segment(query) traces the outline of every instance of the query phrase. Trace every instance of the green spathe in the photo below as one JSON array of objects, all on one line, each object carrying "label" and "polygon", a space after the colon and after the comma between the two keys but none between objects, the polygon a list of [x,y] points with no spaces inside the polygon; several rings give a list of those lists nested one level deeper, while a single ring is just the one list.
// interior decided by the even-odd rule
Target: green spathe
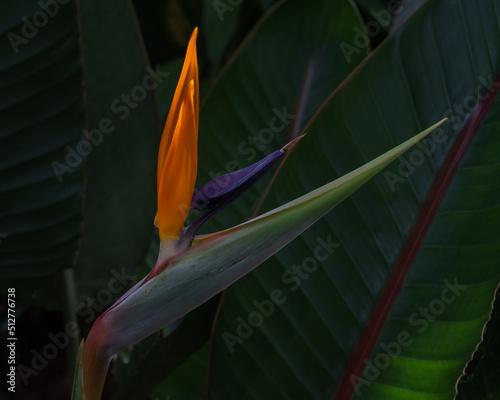
[{"label": "green spathe", "polygon": [[278,208],[233,228],[199,238],[192,247],[172,258],[167,268],[156,277],[149,281],[106,313],[107,336],[114,338],[108,349],[113,354],[151,334],[179,318],[212,297],[243,276],[275,253],[360,187],[392,161],[438,126],[440,122],[430,128],[372,161],[344,176]]}]

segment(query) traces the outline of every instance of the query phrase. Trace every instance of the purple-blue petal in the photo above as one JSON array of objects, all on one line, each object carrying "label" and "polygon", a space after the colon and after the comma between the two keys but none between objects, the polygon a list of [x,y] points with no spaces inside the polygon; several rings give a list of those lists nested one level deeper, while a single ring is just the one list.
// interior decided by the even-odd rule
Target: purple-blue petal
[{"label": "purple-blue petal", "polygon": [[192,223],[184,229],[180,240],[191,241],[202,226],[212,217],[232,202],[258,180],[288,152],[290,151],[303,136],[299,136],[281,149],[274,152],[250,166],[240,170],[217,177],[203,185],[196,191],[193,197],[191,207],[192,209],[207,210]]},{"label": "purple-blue petal", "polygon": [[193,197],[191,208],[199,210],[205,210],[227,205],[241,194],[259,179],[274,165],[278,162],[285,153],[283,150],[277,150],[249,167],[230,173],[216,177],[200,187],[195,193]]}]

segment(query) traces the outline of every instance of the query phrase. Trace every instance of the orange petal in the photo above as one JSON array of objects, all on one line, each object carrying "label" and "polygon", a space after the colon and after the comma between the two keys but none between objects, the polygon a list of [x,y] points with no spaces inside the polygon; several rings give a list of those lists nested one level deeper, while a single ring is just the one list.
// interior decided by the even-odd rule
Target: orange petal
[{"label": "orange petal", "polygon": [[178,239],[190,208],[197,172],[197,146],[199,115],[199,94],[198,71],[196,52],[196,43],[197,29],[195,29],[189,43],[186,57],[179,81],[176,89],[161,141],[158,159],[158,209],[154,224],[159,228],[161,239]]},{"label": "orange petal", "polygon": [[179,79],[173,98],[168,116],[164,128],[159,150],[157,174],[157,184],[159,188],[161,178],[164,168],[163,164],[170,149],[170,145],[173,137],[175,128],[177,124],[182,103],[188,97],[188,85],[191,80],[194,80],[195,102],[195,112],[196,125],[198,128],[199,114],[199,92],[198,69],[196,43],[198,28],[195,28],[190,38],[183,67]]}]

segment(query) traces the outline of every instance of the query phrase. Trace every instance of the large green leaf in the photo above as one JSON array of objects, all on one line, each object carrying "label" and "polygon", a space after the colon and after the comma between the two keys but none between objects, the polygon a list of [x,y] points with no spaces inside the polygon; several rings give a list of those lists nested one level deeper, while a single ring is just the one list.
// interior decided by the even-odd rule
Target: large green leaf
[{"label": "large green leaf", "polygon": [[[263,204],[263,211],[314,188],[366,161],[433,121],[448,115],[453,123],[424,147],[414,151],[370,183],[296,240],[294,244],[227,290],[213,334],[208,396],[213,399],[240,398],[329,398],[346,399],[358,394],[353,385],[360,376],[369,382],[358,387],[360,398],[452,399],[455,383],[480,338],[481,330],[489,315],[494,290],[500,278],[496,260],[499,251],[498,156],[498,100],[471,145],[457,133],[479,98],[490,96],[492,80],[499,68],[500,42],[498,9],[494,1],[475,2],[446,0],[429,2],[374,52],[346,83],[340,87],[305,128],[312,139],[298,147],[279,172]],[[447,282],[468,286],[420,333],[419,307],[428,307],[447,288]],[[407,331],[414,342],[388,365],[377,369],[369,380],[370,367],[362,372],[367,360],[378,365],[383,344],[398,343],[398,334]],[[283,290],[287,299],[266,318],[258,319],[259,304],[269,299],[274,289]],[[324,240],[339,244],[334,253],[325,261],[310,259]],[[441,183],[447,189],[445,198],[431,197],[427,208],[437,213],[429,216],[422,207],[429,193],[434,196]],[[449,151],[456,138],[465,154],[456,175],[452,168],[460,153]],[[451,182],[437,175],[442,166]],[[415,242],[414,255],[414,261],[407,252]],[[433,223],[422,229],[422,220]]]},{"label": "large green leaf", "polygon": [[[357,388],[355,393],[362,392],[362,398],[375,399],[381,396],[408,397],[408,392],[413,392],[414,399],[454,398],[456,383],[481,338],[482,329],[489,317],[493,296],[500,280],[498,265],[491,256],[499,252],[498,220],[500,216],[497,196],[499,169],[497,165],[500,146],[497,133],[500,126],[500,98],[496,98],[494,106],[470,145],[444,197],[422,242],[401,290],[393,305],[386,323],[381,332],[370,358],[372,364],[384,351],[384,344],[397,343],[399,335],[404,331],[409,333],[408,346],[403,348],[399,357],[374,380]],[[388,284],[396,293],[398,288],[394,281],[394,276],[405,276],[396,269]],[[408,374],[414,374],[420,380],[406,380]],[[415,224],[419,225],[423,219],[420,215]],[[415,236],[411,234],[407,247]],[[383,294],[383,299],[391,289],[387,289]],[[385,316],[376,309],[374,314]],[[367,367],[363,376],[370,375]],[[444,184],[438,177],[437,182]]]},{"label": "large green leaf", "polygon": [[[88,324],[96,313],[112,303],[112,295],[126,288],[128,278],[142,260],[149,245],[153,229],[152,222],[155,210],[155,167],[159,130],[154,89],[161,84],[172,83],[168,75],[149,69],[132,9],[127,1],[103,5],[83,0],[66,3],[25,1],[2,6],[2,33],[1,50],[3,101],[2,112],[2,177],[1,244],[2,286],[16,287],[18,305],[36,300],[51,308],[64,309],[66,320],[76,320],[75,310]],[[95,294],[113,283],[113,288],[105,293],[95,301]],[[76,356],[75,339],[69,348],[70,356]],[[76,264],[76,282],[70,269]]]},{"label": "large green leaf", "polygon": [[86,164],[87,185],[85,194],[83,236],[77,263],[76,276],[82,299],[92,295],[107,285],[114,276],[111,271],[128,275],[133,274],[145,255],[153,233],[153,221],[156,208],[156,159],[160,135],[155,96],[155,90],[161,85],[170,85],[174,80],[168,72],[149,67],[133,11],[129,1],[112,1],[105,4],[90,0],[80,0],[80,15],[84,64],[85,68],[84,83],[87,97],[88,129],[91,133],[92,150]]},{"label": "large green leaf", "polygon": [[[159,85],[173,84],[169,74],[148,68],[133,11],[127,1],[99,5],[88,0],[82,0],[77,8],[75,3],[64,4],[54,3],[43,8],[35,1],[6,6],[2,14],[3,31],[2,52],[4,98],[2,136],[2,147],[7,153],[2,157],[3,191],[7,197],[3,201],[1,226],[6,237],[2,246],[2,265],[7,269],[2,278],[23,278],[16,284],[32,287],[35,293],[44,292],[40,279],[74,265],[79,235],[83,231],[77,262],[77,284],[81,298],[88,298],[115,276],[110,271],[122,274],[133,271],[144,256],[153,231],[152,222],[155,210],[155,170],[159,128],[154,91]],[[18,35],[33,35],[27,39]],[[54,292],[49,286],[45,291]]]},{"label": "large green leaf", "polygon": [[[78,243],[82,213],[82,199],[84,182],[82,156],[76,152],[83,139],[84,117],[84,94],[82,86],[82,65],[80,53],[76,3],[72,1],[62,6],[57,3],[47,10],[41,9],[37,1],[2,2],[0,16],[0,85],[2,94],[0,102],[0,153],[0,263],[2,271],[2,288],[6,285],[18,288],[18,301],[23,301],[23,288],[28,288],[28,295],[43,299],[43,289],[56,293],[47,303],[54,305],[58,296],[51,281],[43,278],[72,266]],[[63,180],[60,171],[70,161],[73,173]],[[27,282],[20,278],[33,279]]]}]

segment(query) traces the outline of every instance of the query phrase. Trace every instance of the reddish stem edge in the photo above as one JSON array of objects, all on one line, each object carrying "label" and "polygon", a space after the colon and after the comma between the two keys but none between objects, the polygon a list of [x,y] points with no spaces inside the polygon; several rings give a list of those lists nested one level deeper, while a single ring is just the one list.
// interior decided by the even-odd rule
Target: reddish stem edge
[{"label": "reddish stem edge", "polygon": [[454,142],[438,174],[435,179],[407,240],[403,247],[395,268],[393,270],[385,288],[373,310],[370,318],[362,333],[357,346],[353,353],[333,399],[338,400],[346,400],[351,399],[356,386],[351,382],[351,377],[359,379],[362,375],[365,366],[365,362],[370,356],[380,334],[387,320],[390,311],[401,289],[412,264],[420,249],[421,245],[462,159],[481,123],[493,103],[499,88],[500,72],[490,86],[490,94],[476,105]]}]

